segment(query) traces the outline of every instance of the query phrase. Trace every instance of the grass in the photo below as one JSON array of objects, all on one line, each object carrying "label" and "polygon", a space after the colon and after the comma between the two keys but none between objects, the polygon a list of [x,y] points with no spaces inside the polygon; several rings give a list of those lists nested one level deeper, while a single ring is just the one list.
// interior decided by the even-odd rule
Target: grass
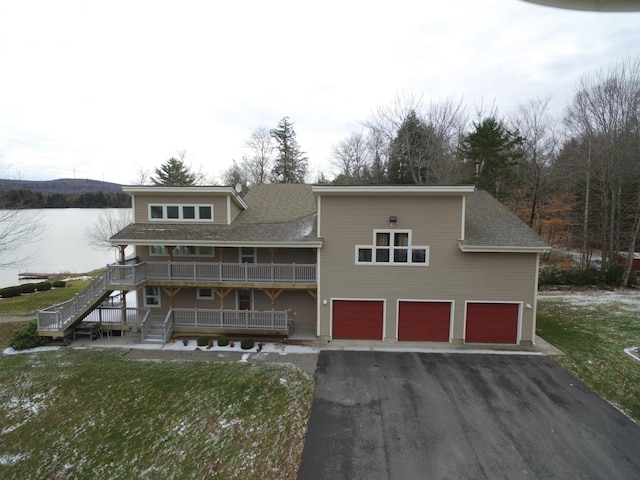
[{"label": "grass", "polygon": [[28,478],[193,479],[208,478],[295,479],[301,456],[313,392],[313,380],[311,375],[287,366],[264,363],[138,362],[125,360],[123,351],[91,349],[83,350],[64,348],[54,352],[42,352],[4,357],[0,362],[0,477],[7,480]]},{"label": "grass", "polygon": [[56,304],[69,300],[88,285],[89,281],[79,280],[70,280],[65,288],[58,288],[43,292],[38,292],[31,294],[22,295],[12,298],[0,299],[0,317],[23,316],[35,316],[38,311]]},{"label": "grass", "polygon": [[640,345],[640,320],[637,310],[615,302],[611,303],[581,306],[566,303],[559,299],[539,297],[537,324],[537,334],[565,352],[566,356],[554,358],[560,365],[581,380],[599,395],[618,407],[637,422],[640,422],[640,363],[625,353],[623,349]]}]

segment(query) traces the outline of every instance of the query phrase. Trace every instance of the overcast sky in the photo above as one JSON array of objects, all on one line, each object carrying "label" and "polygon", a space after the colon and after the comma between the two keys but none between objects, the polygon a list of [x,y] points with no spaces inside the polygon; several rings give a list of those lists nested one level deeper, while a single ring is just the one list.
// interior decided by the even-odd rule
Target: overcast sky
[{"label": "overcast sky", "polygon": [[516,0],[322,1],[173,1],[9,0],[0,2],[0,177],[26,179],[89,178],[127,184],[136,182],[138,169],[153,169],[183,149],[192,168],[216,176],[244,154],[244,143],[257,127],[273,128],[284,115],[292,119],[300,147],[308,153],[313,182],[319,170],[331,173],[331,147],[362,127],[361,123],[378,107],[388,105],[399,95],[421,95],[426,102],[451,97],[462,100],[472,110],[482,104],[495,104],[505,116],[529,98],[552,96],[550,108],[559,115],[570,100],[579,77],[640,53],[640,13],[593,13],[548,8]]}]

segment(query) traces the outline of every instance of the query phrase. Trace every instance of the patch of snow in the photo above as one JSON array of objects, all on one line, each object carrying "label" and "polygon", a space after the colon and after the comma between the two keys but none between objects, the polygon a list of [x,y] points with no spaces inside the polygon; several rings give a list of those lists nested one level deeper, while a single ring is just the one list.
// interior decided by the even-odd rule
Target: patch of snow
[{"label": "patch of snow", "polygon": [[29,349],[19,350],[15,350],[12,348],[8,348],[4,349],[2,353],[5,355],[14,355],[21,354],[38,352],[51,351],[59,350],[61,348],[58,346],[43,346]]},{"label": "patch of snow", "polygon": [[[299,345],[287,345],[275,342],[263,343],[260,352],[258,352],[258,343],[257,341],[252,349],[241,349],[237,341],[234,347],[228,346],[220,347],[215,343],[211,347],[205,346],[198,347],[196,340],[189,340],[186,345],[181,340],[169,343],[163,346],[159,345],[149,345],[150,347],[159,348],[166,350],[183,351],[194,351],[198,348],[202,351],[209,351],[218,353],[223,352],[237,352],[245,354],[252,353],[276,353],[283,355],[290,353],[316,353],[319,351],[317,348]],[[128,345],[129,348],[139,348],[138,345]],[[143,346],[148,344],[142,344]]]},{"label": "patch of snow", "polygon": [[14,455],[8,454],[4,454],[6,455],[0,455],[0,465],[12,465],[21,460],[24,456],[23,454],[18,454]]},{"label": "patch of snow", "polygon": [[626,307],[631,310],[640,310],[640,291],[624,289],[620,289],[611,291],[605,290],[596,290],[574,291],[567,292],[563,291],[544,291],[539,293],[539,300],[554,299],[560,300],[574,306],[584,306],[603,305],[615,303]]},{"label": "patch of snow", "polygon": [[640,347],[630,347],[624,349],[624,352],[635,360],[640,362]]},{"label": "patch of snow", "polygon": [[244,353],[241,358],[240,362],[248,362],[249,353]]}]

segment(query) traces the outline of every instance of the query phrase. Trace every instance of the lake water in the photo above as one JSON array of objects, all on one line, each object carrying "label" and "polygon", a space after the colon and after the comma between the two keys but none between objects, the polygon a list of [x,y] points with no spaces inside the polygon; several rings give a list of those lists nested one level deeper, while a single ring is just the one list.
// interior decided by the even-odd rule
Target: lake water
[{"label": "lake water", "polygon": [[103,267],[107,264],[112,263],[118,258],[116,248],[109,251],[97,250],[89,244],[86,238],[86,230],[94,226],[104,209],[43,209],[29,211],[38,213],[39,221],[43,227],[42,235],[34,242],[23,245],[17,251],[12,253],[14,259],[25,259],[19,267],[0,270],[0,288],[20,284],[18,274],[22,272],[51,273],[83,273]]}]

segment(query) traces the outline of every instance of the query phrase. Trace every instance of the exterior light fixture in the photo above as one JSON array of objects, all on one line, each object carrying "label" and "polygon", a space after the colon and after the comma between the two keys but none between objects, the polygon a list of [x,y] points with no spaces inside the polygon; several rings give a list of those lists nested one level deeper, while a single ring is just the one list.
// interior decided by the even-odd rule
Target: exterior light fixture
[{"label": "exterior light fixture", "polygon": [[398,220],[398,217],[395,215],[391,215],[389,218],[390,227],[391,226],[395,226]]}]

